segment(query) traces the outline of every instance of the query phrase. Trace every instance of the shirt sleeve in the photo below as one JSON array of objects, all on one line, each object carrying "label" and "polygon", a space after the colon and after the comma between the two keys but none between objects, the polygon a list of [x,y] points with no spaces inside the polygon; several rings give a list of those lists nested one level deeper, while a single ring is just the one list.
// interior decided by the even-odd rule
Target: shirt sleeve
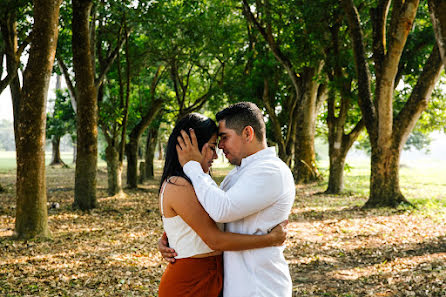
[{"label": "shirt sleeve", "polygon": [[235,221],[241,219],[257,212],[267,207],[276,201],[280,192],[281,184],[281,176],[275,171],[270,168],[258,168],[248,169],[227,192],[221,190],[209,175],[204,173],[199,163],[195,161],[190,161],[184,165],[183,169],[185,173],[191,180],[198,198],[203,207],[214,221],[223,223]]}]

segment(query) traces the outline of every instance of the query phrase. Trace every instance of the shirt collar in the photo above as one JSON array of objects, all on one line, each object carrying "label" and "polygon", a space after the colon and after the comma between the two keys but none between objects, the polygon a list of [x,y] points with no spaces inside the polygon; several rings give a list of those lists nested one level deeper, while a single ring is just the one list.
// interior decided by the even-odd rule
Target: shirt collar
[{"label": "shirt collar", "polygon": [[247,166],[252,163],[259,159],[268,158],[277,156],[275,147],[268,147],[266,148],[261,150],[253,154],[242,159],[240,166],[236,166],[237,170]]}]

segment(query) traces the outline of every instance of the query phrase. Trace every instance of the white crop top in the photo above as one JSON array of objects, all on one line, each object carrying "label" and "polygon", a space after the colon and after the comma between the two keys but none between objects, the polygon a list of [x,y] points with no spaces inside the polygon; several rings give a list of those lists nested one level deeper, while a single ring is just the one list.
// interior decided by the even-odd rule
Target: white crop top
[{"label": "white crop top", "polygon": [[[163,185],[160,195],[160,203],[163,225],[169,241],[169,246],[175,250],[177,254],[176,259],[187,258],[195,255],[213,252],[190,226],[178,215],[174,217],[166,218],[163,211],[163,197],[165,188],[170,179],[169,177]],[[223,230],[223,224],[218,224],[217,222],[218,229]]]}]

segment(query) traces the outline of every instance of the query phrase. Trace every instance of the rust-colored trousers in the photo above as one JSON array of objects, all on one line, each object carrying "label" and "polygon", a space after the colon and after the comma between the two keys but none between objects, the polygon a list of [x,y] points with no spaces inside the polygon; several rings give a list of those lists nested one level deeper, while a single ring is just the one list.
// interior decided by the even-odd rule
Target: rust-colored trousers
[{"label": "rust-colored trousers", "polygon": [[223,277],[223,272],[222,255],[221,255],[202,258],[191,258],[177,259],[173,264],[169,263],[162,276],[159,288],[159,297],[218,297],[222,289]]}]

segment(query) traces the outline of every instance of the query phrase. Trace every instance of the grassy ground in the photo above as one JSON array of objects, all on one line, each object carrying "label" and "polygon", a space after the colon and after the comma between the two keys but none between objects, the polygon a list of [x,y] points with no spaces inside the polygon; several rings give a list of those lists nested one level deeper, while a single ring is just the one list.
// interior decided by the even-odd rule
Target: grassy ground
[{"label": "grassy ground", "polygon": [[[11,151],[0,151],[0,172],[7,170],[16,168],[16,159],[15,152]],[[73,155],[72,152],[68,153],[69,152],[61,152],[61,157],[63,161],[67,164],[71,164],[73,159]],[[47,152],[45,157],[47,166],[51,161],[51,153]]]},{"label": "grassy ground", "polygon": [[[346,173],[346,192],[341,195],[322,195],[326,183],[297,186],[297,195],[290,219],[289,232],[285,253],[293,280],[293,296],[446,296],[446,182],[443,172],[446,164],[441,164],[405,167],[401,171],[401,184],[403,192],[409,200],[416,204],[419,210],[403,208],[395,209],[361,210],[360,206],[366,202],[368,187],[368,164],[351,162]],[[126,195],[108,197],[106,193],[106,170],[101,167],[98,171],[98,195],[99,207],[88,214],[72,210],[74,169],[47,168],[48,201],[60,203],[60,209],[49,209],[49,225],[53,235],[53,240],[21,242],[10,240],[14,226],[15,204],[15,173],[12,169],[0,171],[0,184],[6,187],[6,193],[0,193],[0,296],[156,296],[157,287],[165,265],[156,249],[156,243],[162,231],[160,216],[157,207],[157,180],[148,182],[135,190],[126,190]],[[215,178],[220,181],[229,169],[222,164],[217,162],[213,172]]]}]

